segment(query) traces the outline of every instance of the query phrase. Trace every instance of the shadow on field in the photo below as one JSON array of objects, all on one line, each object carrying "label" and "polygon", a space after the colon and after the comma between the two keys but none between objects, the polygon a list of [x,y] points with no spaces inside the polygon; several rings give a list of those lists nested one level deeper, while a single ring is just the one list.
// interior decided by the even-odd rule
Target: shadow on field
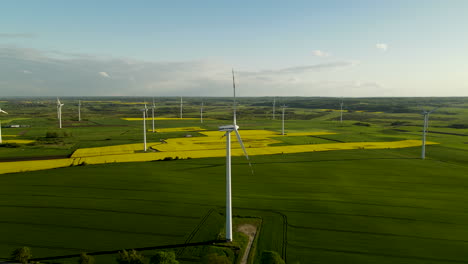
[{"label": "shadow on field", "polygon": [[[217,243],[224,243],[227,241],[225,240],[210,240],[210,241],[191,243],[178,244],[159,246],[154,246],[137,248],[125,249],[125,250],[129,251],[133,250],[140,251],[154,250],[165,249],[180,248],[196,246],[209,245],[213,245]],[[55,260],[58,259],[71,258],[80,257],[80,254],[74,254],[70,255],[67,255],[47,257],[37,258],[33,258],[29,260],[31,261]],[[117,250],[112,250],[102,251],[90,252],[86,254],[88,255],[97,255],[116,254],[121,251],[123,250],[121,249]],[[216,245],[219,246],[223,246],[221,245]]]}]

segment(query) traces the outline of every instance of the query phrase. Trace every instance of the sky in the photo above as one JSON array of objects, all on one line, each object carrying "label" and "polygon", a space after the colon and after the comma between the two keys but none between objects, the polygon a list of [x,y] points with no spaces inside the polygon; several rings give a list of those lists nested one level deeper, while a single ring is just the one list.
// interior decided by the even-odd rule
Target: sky
[{"label": "sky", "polygon": [[229,96],[232,92],[231,69],[235,70],[238,96],[322,96],[345,97],[407,96],[468,96],[468,0],[390,0],[357,1],[352,0],[264,1],[189,1],[105,1],[43,1],[3,0],[0,11],[0,96]]}]

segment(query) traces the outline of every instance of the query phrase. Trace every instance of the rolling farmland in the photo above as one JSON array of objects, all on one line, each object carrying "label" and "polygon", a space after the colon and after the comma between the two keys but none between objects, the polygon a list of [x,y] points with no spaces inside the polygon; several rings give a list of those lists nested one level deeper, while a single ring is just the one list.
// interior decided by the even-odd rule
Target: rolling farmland
[{"label": "rolling farmland", "polygon": [[[468,216],[466,190],[468,186],[468,146],[466,138],[467,129],[449,128],[450,123],[465,123],[466,107],[441,109],[455,114],[435,113],[428,138],[434,144],[427,147],[427,160],[420,160],[420,116],[410,113],[346,112],[344,125],[336,122],[336,111],[316,110],[318,117],[307,120],[287,120],[287,136],[278,136],[279,120],[243,119],[240,132],[252,158],[253,175],[239,148],[233,148],[233,212],[235,216],[261,219],[262,223],[254,251],[257,256],[264,250],[275,250],[289,263],[468,263]],[[48,149],[64,154],[63,158],[40,160],[2,160],[0,170],[15,166],[17,172],[36,168],[43,170],[0,174],[0,258],[7,259],[13,249],[23,246],[31,247],[36,258],[131,248],[140,248],[216,240],[224,227],[225,184],[224,167],[224,140],[215,127],[226,120],[208,120],[201,126],[197,120],[158,120],[156,134],[148,132],[150,145],[156,152],[138,153],[141,146],[141,122],[122,120],[125,107],[139,107],[131,102],[121,105],[112,118],[102,119],[97,116],[83,124],[64,120],[67,125],[56,137],[44,138],[46,132],[55,131],[53,119],[25,129],[4,128],[5,139],[34,141],[0,149],[0,157],[15,155],[17,159],[38,159]],[[202,249],[188,248],[175,250],[182,263],[198,263],[201,259]],[[98,255],[97,263],[114,263],[116,258],[111,255]],[[400,120],[407,120],[404,126],[390,125]],[[61,259],[56,262],[72,263],[74,259]],[[179,159],[163,160],[176,155]]]}]

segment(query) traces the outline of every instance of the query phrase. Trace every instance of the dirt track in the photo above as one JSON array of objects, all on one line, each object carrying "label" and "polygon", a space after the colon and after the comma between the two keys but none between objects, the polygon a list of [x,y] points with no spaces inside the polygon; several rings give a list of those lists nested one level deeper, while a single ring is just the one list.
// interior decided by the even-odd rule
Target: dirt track
[{"label": "dirt track", "polygon": [[249,240],[245,251],[241,261],[240,264],[247,264],[248,259],[252,245],[254,239],[256,235],[257,229],[257,227],[253,225],[249,224],[245,224],[238,227],[238,231],[243,233],[246,234],[249,238]]}]

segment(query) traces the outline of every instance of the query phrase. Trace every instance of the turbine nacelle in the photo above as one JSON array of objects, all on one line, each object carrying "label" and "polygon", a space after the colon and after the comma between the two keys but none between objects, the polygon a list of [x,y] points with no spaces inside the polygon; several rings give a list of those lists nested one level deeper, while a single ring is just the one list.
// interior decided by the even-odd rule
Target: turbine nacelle
[{"label": "turbine nacelle", "polygon": [[223,126],[219,126],[219,131],[226,132],[230,132],[235,131],[239,129],[239,126],[235,125],[225,125]]}]

